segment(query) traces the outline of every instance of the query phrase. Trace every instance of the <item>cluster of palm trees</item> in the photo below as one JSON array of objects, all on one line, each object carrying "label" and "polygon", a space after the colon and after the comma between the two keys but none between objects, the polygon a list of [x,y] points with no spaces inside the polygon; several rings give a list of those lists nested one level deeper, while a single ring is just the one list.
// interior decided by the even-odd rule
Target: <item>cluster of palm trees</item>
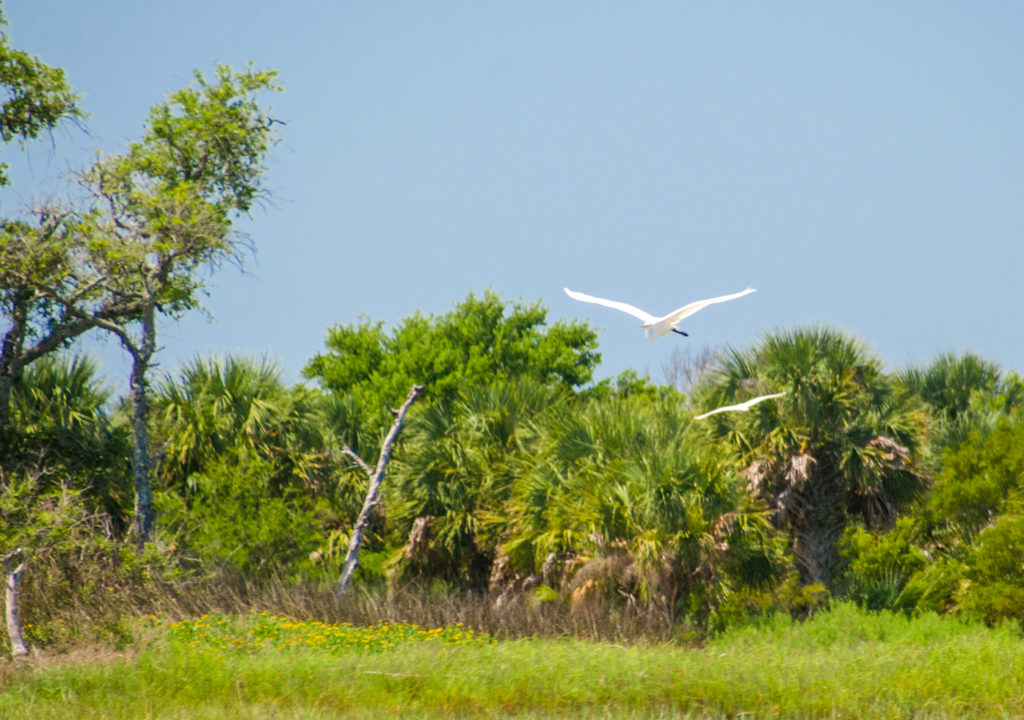
[{"label": "cluster of palm trees", "polygon": [[[921,595],[922,572],[940,556],[959,560],[942,565],[963,580],[975,545],[992,542],[984,521],[968,526],[940,517],[945,467],[958,447],[1019,425],[1024,383],[973,355],[940,357],[929,366],[890,374],[861,341],[828,327],[769,332],[750,348],[722,351],[687,394],[634,376],[574,388],[525,374],[467,382],[455,392],[424,401],[412,409],[369,526],[358,583],[444,582],[447,586],[506,595],[545,587],[564,598],[583,587],[629,602],[657,604],[671,612],[702,620],[741,597],[779,597],[783,587],[819,587],[826,593],[853,592],[852,574],[896,526],[918,563],[885,570],[898,586],[886,602],[913,591]],[[157,544],[194,570],[229,568],[247,575],[308,579],[336,577],[367,482],[343,448],[373,454],[379,422],[344,393],[285,383],[278,369],[266,361],[195,359],[157,386],[151,420],[156,460]],[[124,529],[131,505],[130,446],[124,408],[112,402],[89,360],[35,363],[18,386],[12,412],[21,440],[14,451],[23,467],[41,467],[35,497],[74,489],[115,534]],[[1010,469],[989,513],[1016,513],[1014,498],[1024,484]],[[716,414],[695,422],[694,413],[770,393],[780,396],[741,413]],[[971,485],[966,470],[956,482]],[[1016,531],[1008,520],[1000,532]]]}]

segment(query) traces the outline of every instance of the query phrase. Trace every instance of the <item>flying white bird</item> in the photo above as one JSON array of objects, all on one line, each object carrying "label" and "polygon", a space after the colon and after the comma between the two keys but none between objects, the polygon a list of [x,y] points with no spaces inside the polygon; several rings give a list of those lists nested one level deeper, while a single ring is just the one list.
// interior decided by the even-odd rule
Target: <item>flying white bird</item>
[{"label": "flying white bird", "polygon": [[743,291],[718,297],[692,302],[662,317],[656,317],[636,307],[626,303],[600,298],[563,288],[568,296],[579,301],[593,303],[622,311],[631,315],[643,321],[642,326],[645,330],[646,337],[650,341],[673,332],[685,336],[689,335],[677,328],[678,323],[709,305],[735,299],[756,291],[749,287]]},{"label": "flying white bird", "polygon": [[730,411],[747,411],[754,405],[760,402],[768,399],[780,397],[786,394],[784,391],[780,393],[767,395],[754,398],[743,403],[729,406],[724,406],[695,417],[696,420],[703,419],[713,414]]}]

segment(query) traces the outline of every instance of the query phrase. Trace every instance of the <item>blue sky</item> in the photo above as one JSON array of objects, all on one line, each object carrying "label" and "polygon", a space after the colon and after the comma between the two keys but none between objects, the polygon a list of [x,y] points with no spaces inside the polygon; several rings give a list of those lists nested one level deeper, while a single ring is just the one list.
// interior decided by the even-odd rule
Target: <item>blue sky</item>
[{"label": "blue sky", "polygon": [[[118,150],[140,133],[148,107],[216,62],[278,69],[285,92],[267,99],[285,125],[266,180],[274,199],[239,224],[257,247],[245,275],[226,267],[210,279],[211,323],[201,313],[162,328],[163,371],[198,353],[269,355],[294,382],[308,358],[323,350],[325,329],[366,316],[392,323],[416,311],[443,313],[469,293],[492,288],[508,300],[543,301],[551,320],[576,316],[600,327],[601,378],[631,367],[658,380],[674,346],[746,346],[768,330],[821,322],[841,328],[868,342],[891,368],[928,361],[940,352],[970,350],[1024,373],[1020,288],[1024,264],[1024,4],[1016,2],[710,3],[686,2],[267,2],[263,0],[154,3],[66,0],[7,1],[11,42],[64,69],[90,115],[86,133],[69,127],[27,150],[5,149],[17,183],[0,196],[6,213],[57,188],[54,178],[87,160],[92,149]],[[760,292],[698,313],[682,326],[691,338],[672,335],[649,344],[632,317],[567,299],[561,287],[629,302],[660,315],[695,299],[735,292],[750,285]],[[123,380],[129,366],[114,343],[91,343],[111,377]]]}]

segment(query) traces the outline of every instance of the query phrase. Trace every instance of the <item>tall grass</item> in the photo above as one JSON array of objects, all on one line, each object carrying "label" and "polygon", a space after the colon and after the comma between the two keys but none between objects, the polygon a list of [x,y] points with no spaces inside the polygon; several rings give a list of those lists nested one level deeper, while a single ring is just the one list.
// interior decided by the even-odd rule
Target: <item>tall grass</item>
[{"label": "tall grass", "polygon": [[[499,638],[566,636],[623,643],[671,641],[696,637],[693,629],[673,623],[664,611],[616,602],[594,602],[573,611],[561,600],[543,602],[532,596],[498,605],[494,597],[484,594],[452,593],[442,586],[395,590],[354,588],[339,602],[331,585],[295,585],[269,578],[258,583],[238,575],[221,575],[214,578],[169,580],[157,577],[145,584],[111,584],[92,582],[87,598],[49,592],[43,583],[30,584],[20,604],[28,642],[43,651],[65,651],[91,643],[122,648],[128,641],[130,619],[150,614],[178,620],[210,613],[274,612],[298,619],[367,625],[383,622],[406,622],[435,627],[460,623]],[[0,637],[0,652],[9,653],[6,637]]]},{"label": "tall grass", "polygon": [[[386,626],[358,629],[363,636],[387,640],[412,631],[410,642],[353,643],[313,641],[326,625],[258,614],[209,618],[175,623],[167,620],[139,630],[140,642],[133,651],[106,662],[45,664],[7,675],[0,683],[0,717],[63,718],[208,718],[451,717],[654,717],[1003,718],[1024,716],[1024,648],[1017,627],[988,628],[951,619],[905,617],[864,612],[851,605],[841,604],[800,624],[779,617],[761,626],[728,631],[701,647],[640,643],[628,645],[561,638],[530,638],[462,643],[459,629],[433,631]],[[340,626],[330,631],[342,639],[348,631]]]}]

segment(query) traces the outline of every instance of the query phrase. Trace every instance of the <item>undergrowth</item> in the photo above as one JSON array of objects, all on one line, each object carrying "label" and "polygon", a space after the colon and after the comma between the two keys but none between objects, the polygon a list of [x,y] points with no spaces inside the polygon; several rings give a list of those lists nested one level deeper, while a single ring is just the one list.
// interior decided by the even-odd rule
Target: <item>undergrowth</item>
[{"label": "undergrowth", "polygon": [[362,626],[309,621],[268,613],[210,615],[184,621],[152,616],[135,622],[137,645],[99,663],[36,659],[0,678],[0,717],[107,719],[150,717],[198,718],[467,717],[635,717],[1007,718],[1024,716],[1024,645],[1014,624],[995,628],[934,616],[913,619],[841,604],[802,623],[778,617],[761,625],[727,631],[700,648],[648,643],[623,644],[563,638],[526,638],[498,641],[460,626],[432,627],[398,624]]}]

